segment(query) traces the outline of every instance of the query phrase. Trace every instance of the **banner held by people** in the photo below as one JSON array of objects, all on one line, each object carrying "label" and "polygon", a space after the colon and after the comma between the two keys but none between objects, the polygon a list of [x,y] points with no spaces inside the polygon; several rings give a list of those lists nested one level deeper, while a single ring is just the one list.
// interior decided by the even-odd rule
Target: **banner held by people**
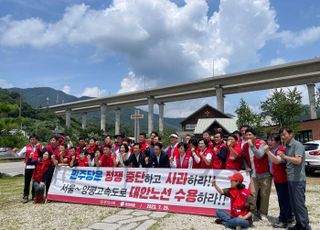
[{"label": "banner held by people", "polygon": [[[90,204],[140,209],[144,209],[160,211],[185,213],[212,216],[215,216],[215,209],[230,210],[230,199],[217,193],[215,189],[211,186],[211,180],[215,178],[220,187],[225,188],[230,187],[230,181],[229,177],[235,172],[231,170],[197,169],[169,169],[147,168],[112,168],[80,167],[72,168],[59,166],[55,169],[48,195],[48,200],[76,203]],[[244,177],[244,184],[248,188],[250,181],[250,177],[245,172],[241,172]]]}]

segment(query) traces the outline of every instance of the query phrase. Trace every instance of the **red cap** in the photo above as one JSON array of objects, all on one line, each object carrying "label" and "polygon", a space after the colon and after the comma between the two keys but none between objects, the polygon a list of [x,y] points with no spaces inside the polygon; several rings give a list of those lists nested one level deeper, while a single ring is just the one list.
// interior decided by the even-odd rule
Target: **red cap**
[{"label": "red cap", "polygon": [[229,176],[229,179],[233,181],[238,181],[242,183],[244,179],[244,178],[241,173],[237,172],[238,173],[235,173],[231,176]]}]

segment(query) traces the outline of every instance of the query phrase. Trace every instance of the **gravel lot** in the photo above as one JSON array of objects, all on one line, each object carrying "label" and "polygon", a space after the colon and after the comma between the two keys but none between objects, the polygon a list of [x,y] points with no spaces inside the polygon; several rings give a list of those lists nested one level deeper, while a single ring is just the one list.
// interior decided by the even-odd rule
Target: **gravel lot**
[{"label": "gravel lot", "polygon": [[[215,219],[201,216],[197,216],[180,214],[173,214],[163,219],[152,228],[155,229],[165,229],[169,230],[174,229],[197,229],[201,230],[206,229],[215,229],[213,230],[226,229],[222,226],[216,225],[214,222]],[[306,199],[307,206],[309,214],[310,222],[311,226],[313,230],[320,230],[320,220],[319,216],[320,206],[320,178],[312,178],[308,179]],[[273,187],[271,195],[269,210],[269,222],[254,222],[254,227],[251,229],[268,230],[273,230],[272,223],[276,223],[279,211],[277,199],[276,192]]]},{"label": "gravel lot", "polygon": [[[61,203],[50,203],[43,205],[34,205],[30,202],[26,204],[21,204],[21,197],[23,182],[23,177],[6,177],[0,179],[0,229],[81,229],[100,221],[110,215],[117,213],[122,209],[97,206],[84,205]],[[225,228],[214,224],[214,218],[199,216],[179,214],[169,214],[163,218],[150,228],[152,229],[202,229],[223,229]],[[320,229],[320,221],[319,217],[320,205],[320,174],[316,176],[308,179],[307,192],[307,204],[311,225],[314,230]],[[278,214],[278,207],[276,194],[273,188],[270,203],[270,221],[274,223]],[[269,223],[259,222],[255,222],[254,229],[262,230],[273,229]]]}]

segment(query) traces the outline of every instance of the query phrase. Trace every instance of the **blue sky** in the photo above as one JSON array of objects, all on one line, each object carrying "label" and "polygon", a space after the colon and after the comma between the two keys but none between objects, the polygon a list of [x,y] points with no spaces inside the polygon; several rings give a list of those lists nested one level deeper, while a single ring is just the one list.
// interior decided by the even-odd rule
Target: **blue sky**
[{"label": "blue sky", "polygon": [[[198,79],[212,75],[212,60],[215,59],[215,74],[220,74],[252,69],[271,65],[312,58],[320,55],[320,1],[280,0],[261,0],[257,1],[245,0],[234,1],[230,0],[149,1],[139,0],[96,1],[92,0],[83,1],[77,0],[46,1],[34,0],[0,0],[0,87],[22,87],[49,86],[77,96],[85,95],[92,96],[113,95],[118,93],[137,90],[143,87],[151,88],[157,86]],[[215,106],[215,98],[206,98],[187,102],[171,103],[166,107],[166,115],[171,117],[186,116],[204,103],[208,103]],[[260,101],[271,92],[262,91],[243,94],[226,96],[226,111],[232,113],[237,106],[241,97],[250,103],[253,109],[259,110]],[[305,87],[298,87],[303,93],[306,102]]]}]

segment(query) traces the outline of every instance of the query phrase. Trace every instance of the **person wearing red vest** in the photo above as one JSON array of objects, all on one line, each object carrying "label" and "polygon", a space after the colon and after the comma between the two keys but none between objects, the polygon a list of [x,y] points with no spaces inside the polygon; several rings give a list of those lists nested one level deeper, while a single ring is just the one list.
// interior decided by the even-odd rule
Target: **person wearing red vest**
[{"label": "person wearing red vest", "polygon": [[193,159],[190,153],[187,153],[188,148],[188,144],[184,143],[185,142],[181,142],[177,145],[179,153],[179,154],[175,156],[173,160],[171,158],[170,163],[170,164],[172,168],[192,168],[193,164]]},{"label": "person wearing red vest", "polygon": [[70,167],[78,167],[76,166],[83,167],[88,167],[91,160],[90,161],[90,156],[88,155],[87,157],[84,152],[81,152],[78,160],[77,158],[75,161],[71,161],[70,163]]},{"label": "person wearing red vest", "polygon": [[89,167],[97,167],[102,156],[102,150],[101,152],[100,148],[97,148],[94,153],[94,157],[93,160],[89,161],[88,164],[89,162]]},{"label": "person wearing red vest", "polygon": [[141,146],[141,151],[143,154],[146,150],[146,149],[150,147],[150,143],[146,141],[146,133],[140,133],[139,136],[139,143]]},{"label": "person wearing red vest", "polygon": [[49,142],[50,140],[50,144],[49,144],[44,148],[52,155],[50,156],[56,155],[54,156],[59,156],[60,152],[59,153],[59,148],[58,137],[54,136],[51,136]]},{"label": "person wearing red vest", "polygon": [[[198,147],[198,143],[197,139],[193,138],[189,141],[189,146],[188,153],[189,151],[193,159],[193,168],[200,168],[200,151]],[[195,158],[199,159],[198,160],[198,164],[197,162]]]},{"label": "person wearing red vest", "polygon": [[96,149],[100,148],[96,145],[96,139],[92,138],[89,140],[89,144],[85,149],[86,155],[90,155],[91,160],[93,160],[95,156],[95,153]]},{"label": "person wearing red vest", "polygon": [[85,151],[86,144],[85,139],[86,138],[80,137],[79,140],[79,144],[76,149],[76,157],[79,157],[80,153],[84,151]]},{"label": "person wearing red vest", "polygon": [[61,144],[59,147],[59,156],[57,156],[58,164],[60,166],[68,166],[70,162],[70,156],[68,152],[67,146],[65,144]]},{"label": "person wearing red vest", "polygon": [[194,160],[199,164],[199,168],[207,169],[211,169],[212,167],[212,154],[213,156],[212,150],[208,148],[209,146],[209,144],[207,140],[205,139],[200,139],[198,143],[199,151],[199,158],[197,155],[193,155]]},{"label": "person wearing red vest", "polygon": [[244,178],[241,173],[236,172],[231,176],[229,178],[231,182],[231,187],[229,188],[221,189],[216,183],[215,179],[212,180],[212,185],[217,191],[219,193],[230,198],[231,211],[230,214],[222,210],[218,209],[216,212],[217,220],[216,218],[215,223],[220,224],[224,224],[225,227],[234,229],[243,228],[249,228],[252,224],[252,211],[255,209],[254,204],[253,197],[251,193],[245,186],[243,183]]},{"label": "person wearing red vest", "polygon": [[265,151],[272,163],[272,170],[273,178],[277,194],[280,211],[278,219],[278,222],[273,225],[274,228],[287,228],[288,224],[292,222],[293,219],[291,206],[290,205],[290,201],[288,185],[288,180],[286,170],[286,162],[281,158],[281,154],[285,153],[286,151],[285,147],[281,145],[281,139],[280,135],[273,135],[268,138],[270,145],[265,145]]},{"label": "person wearing red vest", "polygon": [[79,158],[79,156],[77,156],[76,152],[76,148],[74,147],[70,147],[68,151],[69,153],[69,160],[68,164],[70,167],[74,167],[73,166],[75,163]]},{"label": "person wearing red vest", "polygon": [[215,169],[225,169],[226,159],[227,159],[228,151],[226,144],[225,144],[223,139],[223,135],[221,132],[217,132],[216,134],[215,132],[214,138],[213,157],[212,168]]},{"label": "person wearing red vest", "polygon": [[104,142],[102,146],[101,147],[102,151],[104,147],[104,146],[109,145],[111,145],[111,151],[114,152],[113,145],[112,136],[110,135],[105,135],[104,138]]},{"label": "person wearing red vest", "polygon": [[46,188],[46,192],[48,193],[51,182],[55,168],[56,165],[58,165],[58,157],[60,154],[59,149],[59,145],[58,140],[60,139],[56,136],[52,136],[51,138],[50,136],[50,144],[46,146],[44,151],[48,151],[51,156],[51,159],[52,163],[47,172]]},{"label": "person wearing red vest", "polygon": [[241,143],[238,142],[238,137],[237,135],[233,133],[234,134],[229,135],[227,142],[228,150],[228,154],[226,162],[226,169],[231,170],[241,170],[243,163],[242,151],[241,147]]},{"label": "person wearing red vest", "polygon": [[265,142],[256,138],[256,133],[253,128],[248,128],[246,131],[246,135],[247,143],[243,145],[243,149],[247,166],[246,167],[247,171],[251,173],[251,175],[255,191],[256,199],[256,205],[257,209],[255,213],[255,217],[260,220],[267,221],[267,219],[271,189],[272,179],[269,166],[269,162],[267,154],[265,154],[265,148],[264,150]]},{"label": "person wearing red vest", "polygon": [[167,154],[169,158],[169,159],[173,160],[179,153],[177,145],[178,145],[178,135],[176,134],[171,134],[169,138],[169,141],[170,143],[167,149]]},{"label": "person wearing red vest", "polygon": [[244,144],[247,143],[246,132],[247,129],[251,127],[248,125],[243,125],[240,127],[241,139],[241,148],[243,148]]},{"label": "person wearing red vest", "polygon": [[118,134],[114,136],[115,140],[115,143],[113,145],[113,152],[117,155],[119,154],[121,145],[123,144],[123,140],[125,136],[121,134]]},{"label": "person wearing red vest", "polygon": [[[41,146],[39,142],[38,144],[38,137],[34,134],[33,134],[29,136],[29,144],[26,145],[17,155],[21,157],[24,153],[25,155],[25,161],[24,182],[23,203],[27,203],[29,200],[30,185],[32,177],[35,167],[35,165],[29,165],[28,163],[29,159],[36,160],[38,157],[39,153],[42,149],[42,144]],[[34,197],[34,190],[32,187],[32,193],[31,191],[32,197],[32,201]],[[32,157],[29,156],[32,154]]]},{"label": "person wearing red vest", "polygon": [[208,143],[208,148],[212,150],[214,146],[214,144],[211,140],[211,135],[210,131],[205,131],[204,133],[203,131],[203,135],[202,138],[206,140]]},{"label": "person wearing red vest", "polygon": [[111,150],[112,150],[112,146],[109,144],[105,144],[103,148],[103,153],[100,159],[96,162],[96,166],[99,167],[114,167],[115,165],[115,158]]},{"label": "person wearing red vest", "polygon": [[[51,156],[48,151],[45,151],[41,157],[40,155],[37,159],[33,160],[32,161],[32,157],[29,158],[28,163],[31,165],[35,165],[35,169],[33,173],[32,180],[33,178],[33,188],[35,192],[34,203],[42,203],[44,202],[44,198],[45,184],[47,177],[47,172],[51,164]],[[33,155],[33,153],[30,154]]]}]

